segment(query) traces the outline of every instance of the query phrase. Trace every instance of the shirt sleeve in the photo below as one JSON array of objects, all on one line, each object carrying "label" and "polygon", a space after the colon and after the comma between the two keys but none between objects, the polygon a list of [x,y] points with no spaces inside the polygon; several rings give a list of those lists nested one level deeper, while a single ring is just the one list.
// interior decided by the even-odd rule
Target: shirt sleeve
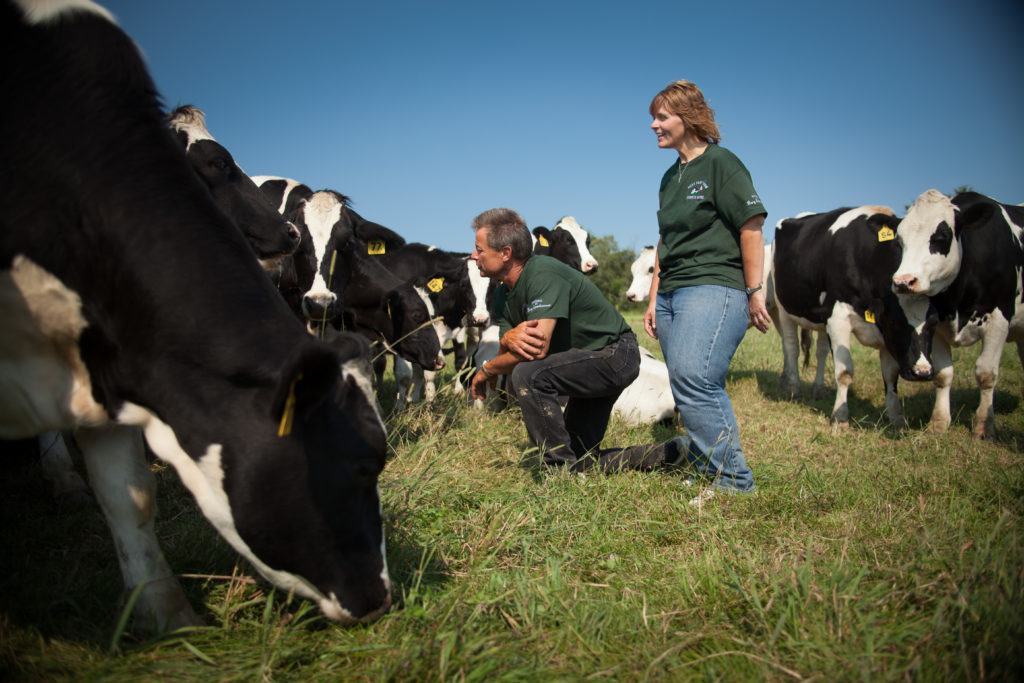
[{"label": "shirt sleeve", "polygon": [[568,282],[552,274],[546,274],[544,277],[530,283],[527,292],[524,314],[524,320],[535,320],[548,318],[555,319],[567,319],[569,315],[569,307],[571,295],[571,288]]},{"label": "shirt sleeve", "polygon": [[746,168],[740,165],[725,182],[721,184],[716,194],[716,207],[719,213],[732,228],[738,231],[745,222],[753,217],[767,212],[753,185],[750,175]]}]

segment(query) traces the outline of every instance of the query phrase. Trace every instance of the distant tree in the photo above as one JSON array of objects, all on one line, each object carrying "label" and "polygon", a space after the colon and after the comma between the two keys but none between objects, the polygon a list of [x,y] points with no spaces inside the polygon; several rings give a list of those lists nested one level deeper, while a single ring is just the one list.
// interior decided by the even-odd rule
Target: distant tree
[{"label": "distant tree", "polygon": [[636,258],[636,254],[632,250],[619,248],[614,236],[597,236],[591,235],[590,251],[599,264],[597,271],[589,277],[609,300],[619,308],[626,303],[625,294],[631,282],[632,277],[630,267]]}]

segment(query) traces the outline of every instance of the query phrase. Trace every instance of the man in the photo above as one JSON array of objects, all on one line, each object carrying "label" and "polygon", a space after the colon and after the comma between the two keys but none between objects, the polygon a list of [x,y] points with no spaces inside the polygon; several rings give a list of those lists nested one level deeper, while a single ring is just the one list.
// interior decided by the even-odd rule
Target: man
[{"label": "man", "polygon": [[[484,399],[488,384],[493,387],[498,375],[509,375],[509,392],[519,403],[530,441],[539,448],[543,464],[582,470],[599,459],[598,448],[605,433],[614,403],[622,391],[638,376],[640,358],[636,337],[622,316],[590,280],[580,272],[548,256],[532,254],[532,237],[523,219],[512,209],[498,208],[483,212],[472,221],[476,236],[472,257],[483,276],[500,282],[494,294],[501,338],[498,356],[482,364],[470,383],[473,397]],[[564,413],[558,400],[560,395],[569,397]],[[599,463],[606,468],[605,457]]]}]

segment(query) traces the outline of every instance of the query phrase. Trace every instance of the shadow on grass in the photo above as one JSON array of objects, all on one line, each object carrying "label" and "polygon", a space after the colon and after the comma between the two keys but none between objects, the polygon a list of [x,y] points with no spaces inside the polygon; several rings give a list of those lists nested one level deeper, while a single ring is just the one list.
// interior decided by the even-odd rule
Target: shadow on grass
[{"label": "shadow on grass", "polygon": [[[847,392],[851,429],[884,429],[894,438],[898,439],[928,428],[935,400],[935,391],[929,390],[900,396],[908,426],[908,432],[899,432],[889,427],[885,414],[884,395],[868,398],[858,395],[856,383]],[[801,380],[798,396],[791,398],[780,386],[778,373],[770,370],[741,370],[729,373],[727,381],[731,382],[752,377],[757,383],[759,393],[768,400],[779,403],[791,403],[805,406],[816,415],[830,420],[835,397],[835,384],[826,383],[823,398],[812,398],[813,382]],[[1000,416],[1006,416],[1019,409],[1024,402],[1018,394],[1003,390],[997,387],[994,394],[994,406],[996,435],[994,442],[1020,453],[1024,447],[1024,431],[1001,426]],[[973,417],[979,401],[979,391],[975,388],[954,388],[950,397],[952,417],[950,428],[961,427],[970,432],[972,428]],[[905,386],[907,382],[901,381],[900,386]]]}]

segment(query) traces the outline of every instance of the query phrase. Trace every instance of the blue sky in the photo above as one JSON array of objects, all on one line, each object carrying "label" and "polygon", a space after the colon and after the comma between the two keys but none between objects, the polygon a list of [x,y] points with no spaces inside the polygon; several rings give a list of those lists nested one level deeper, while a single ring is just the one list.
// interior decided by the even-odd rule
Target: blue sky
[{"label": "blue sky", "polygon": [[657,240],[657,185],[676,154],[657,148],[648,113],[650,98],[670,82],[683,77],[698,83],[715,111],[725,145],[744,159],[769,213],[765,236],[770,241],[777,220],[797,213],[864,204],[888,205],[902,215],[905,206],[930,187],[946,192],[966,184],[1005,203],[1024,203],[1024,60],[1018,42],[1024,23],[1024,4],[1018,0],[811,2],[489,2],[346,2],[187,0],[163,3],[117,0],[104,3],[141,47],[168,108],[188,103],[204,109],[210,130],[249,174],[281,175],[348,194],[358,212],[414,240],[461,252],[472,249],[471,218],[494,206],[512,206],[534,228],[571,214],[594,235],[614,235],[620,247],[638,249]]}]

